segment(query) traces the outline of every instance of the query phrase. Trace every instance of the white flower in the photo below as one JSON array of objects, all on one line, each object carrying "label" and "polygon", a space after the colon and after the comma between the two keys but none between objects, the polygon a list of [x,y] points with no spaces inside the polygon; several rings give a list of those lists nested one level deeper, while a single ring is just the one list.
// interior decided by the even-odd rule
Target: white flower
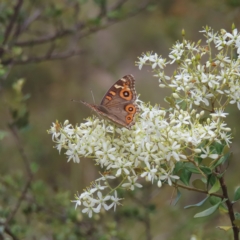
[{"label": "white flower", "polygon": [[108,168],[116,168],[118,169],[116,173],[116,175],[117,177],[121,175],[122,174],[122,170],[126,175],[130,175],[128,174],[130,173],[128,169],[132,164],[131,162],[124,161],[120,158],[117,158],[115,162],[114,163],[114,164],[109,165]]},{"label": "white flower", "polygon": [[75,209],[82,204],[81,203],[80,195],[77,195],[76,193],[76,200],[73,200],[71,201],[77,203],[75,205]]},{"label": "white flower", "polygon": [[153,62],[152,67],[152,69],[156,68],[157,66],[162,69],[166,66],[165,61],[166,63],[166,60],[162,58],[160,57],[162,56],[157,57],[159,56],[155,53],[155,54],[150,56],[149,59],[150,62]]},{"label": "white flower", "polygon": [[122,184],[122,187],[129,189],[133,191],[135,188],[136,187],[140,188],[143,186],[135,181],[139,180],[138,179],[138,177],[132,177],[128,176],[128,179],[129,183],[126,183]]},{"label": "white flower", "polygon": [[102,196],[102,192],[98,191],[97,193],[98,199],[93,199],[92,202],[96,204],[98,204],[97,209],[99,209],[99,212],[102,206],[105,210],[106,210],[110,209],[109,208],[107,204],[105,202],[109,200],[109,199],[112,197],[108,195],[104,197]]},{"label": "white flower", "polygon": [[223,110],[224,109],[215,109],[215,113],[214,113],[209,114],[214,118],[219,118],[217,117],[222,118],[227,118],[225,117],[229,114],[228,113],[224,113]]},{"label": "white flower", "polygon": [[205,154],[201,154],[200,157],[203,158],[203,159],[208,157],[213,159],[217,159],[218,158],[218,154],[212,154],[211,155],[210,150],[208,145],[206,148],[207,149],[201,148],[203,153]]},{"label": "white flower", "polygon": [[153,166],[151,167],[153,168],[151,168],[149,163],[147,161],[146,163],[147,167],[147,171],[143,172],[141,175],[141,177],[146,177],[148,181],[151,181],[153,183],[154,180],[157,172],[157,169]]},{"label": "white flower", "polygon": [[68,149],[65,154],[68,155],[68,163],[70,160],[74,160],[72,161],[78,163],[80,162],[79,154],[78,153],[78,146],[75,144],[73,144],[69,143],[68,145]]},{"label": "white flower", "polygon": [[140,61],[135,63],[139,66],[139,70],[141,70],[143,65],[145,64],[148,59],[149,58],[145,55],[142,56],[144,57],[138,57],[139,60]]},{"label": "white flower", "polygon": [[109,209],[113,207],[114,207],[114,212],[116,210],[116,206],[121,204],[118,202],[123,199],[117,197],[117,191],[115,191],[114,196],[111,196],[111,201],[113,202],[109,205]]},{"label": "white flower", "polygon": [[173,175],[170,174],[170,172],[166,172],[163,168],[162,170],[162,174],[159,178],[159,180],[164,181],[168,180],[167,181],[169,186],[173,185],[172,184],[172,179],[174,180],[178,180],[179,178],[179,176]]},{"label": "white flower", "polygon": [[99,206],[96,208],[94,208],[94,204],[95,206],[94,202],[83,202],[83,204],[85,207],[82,211],[83,213],[87,213],[90,219],[92,216],[92,214],[93,212],[98,213],[100,212]]}]

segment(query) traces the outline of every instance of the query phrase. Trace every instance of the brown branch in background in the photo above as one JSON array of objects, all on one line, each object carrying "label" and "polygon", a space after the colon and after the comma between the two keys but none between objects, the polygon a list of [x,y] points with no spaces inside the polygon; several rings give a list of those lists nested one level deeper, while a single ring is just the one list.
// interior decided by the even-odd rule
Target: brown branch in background
[{"label": "brown branch in background", "polygon": [[[52,34],[47,35],[40,37],[37,39],[35,39],[27,41],[21,41],[15,42],[15,45],[18,46],[23,47],[27,47],[35,45],[44,44],[67,36],[72,34],[76,34],[77,32],[82,31],[81,32],[86,29],[87,25],[85,22],[80,22],[82,23],[77,23],[73,28],[63,29]],[[107,23],[104,25],[91,28],[87,28],[86,32],[83,33],[79,35],[79,39],[80,39],[98,31],[106,28],[113,24],[118,22],[122,20],[120,19],[107,19]],[[145,10],[148,5],[152,2],[155,2],[150,0],[143,4],[138,8],[127,14],[123,20],[125,20],[136,15],[142,11]],[[115,6],[111,8],[111,11],[116,10],[122,6],[127,0],[120,0]],[[101,14],[102,19],[106,14],[104,16],[102,15]]]},{"label": "brown branch in background", "polygon": [[24,41],[15,42],[15,46],[26,47],[41,44],[47,43],[63,37],[71,34],[75,33],[75,30],[73,29],[64,29],[64,30],[57,32],[53,34],[46,35],[42,37],[38,37],[40,38],[34,40]]},{"label": "brown branch in background", "polygon": [[20,197],[19,197],[15,206],[12,210],[7,219],[5,223],[4,222],[5,227],[7,227],[10,221],[13,219],[19,208],[26,195],[29,188],[30,188],[31,182],[33,178],[33,175],[30,167],[30,163],[28,159],[18,135],[17,128],[13,125],[12,127],[10,124],[10,129],[13,134],[14,137],[17,145],[18,146],[18,150],[22,158],[25,165],[26,170],[28,177],[28,179],[23,190],[22,191]]},{"label": "brown branch in background", "polygon": [[26,194],[27,194],[28,189],[29,189],[31,184],[32,178],[29,178],[26,183],[24,189],[23,189],[21,194],[15,206],[10,213],[5,223],[3,224],[6,226],[8,226],[9,222],[13,219],[19,208],[21,204],[24,199]]},{"label": "brown branch in background", "polygon": [[81,55],[81,54],[85,52],[81,50],[68,50],[63,52],[53,53],[51,51],[51,55],[48,51],[46,55],[40,56],[29,56],[27,59],[21,60],[8,59],[3,61],[2,62],[3,65],[7,65],[11,63],[12,64],[22,64],[35,63],[43,61],[52,60],[57,60],[69,58],[75,56]]},{"label": "brown branch in background", "polygon": [[178,184],[174,182],[173,181],[173,185],[178,188],[181,188],[186,189],[190,191],[193,191],[201,193],[207,194],[211,196],[215,196],[220,198],[223,199],[224,197],[224,196],[220,194],[214,193],[209,194],[207,190],[203,190],[190,187],[184,185]]},{"label": "brown branch in background", "polygon": [[226,203],[228,210],[228,212],[230,219],[233,231],[234,239],[235,240],[239,240],[239,231],[238,227],[234,224],[235,218],[234,212],[233,209],[233,204],[230,200],[228,194],[227,187],[224,180],[224,178],[223,176],[219,178],[219,180],[223,194],[224,199],[226,199]]},{"label": "brown branch in background", "polygon": [[15,5],[13,14],[7,27],[6,26],[6,30],[4,36],[3,45],[7,43],[5,42],[7,42],[12,30],[15,23],[17,19],[19,11],[22,5],[23,1],[24,0],[18,0],[16,5]]},{"label": "brown branch in background", "polygon": [[35,12],[26,19],[21,27],[20,32],[21,33],[26,30],[28,29],[32,22],[33,22],[38,19],[38,18],[41,14],[43,12],[39,9],[38,8]]},{"label": "brown branch in background", "polygon": [[5,227],[4,232],[5,230],[5,234],[6,232],[10,237],[11,235],[11,239],[14,240],[19,240],[19,238],[18,238],[12,233],[8,227]]}]

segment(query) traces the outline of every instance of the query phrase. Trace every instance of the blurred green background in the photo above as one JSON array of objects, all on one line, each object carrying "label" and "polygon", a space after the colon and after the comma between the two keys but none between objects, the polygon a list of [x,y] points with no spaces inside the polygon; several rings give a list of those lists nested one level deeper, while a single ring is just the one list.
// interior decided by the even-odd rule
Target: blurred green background
[{"label": "blurred green background", "polygon": [[[22,202],[9,227],[18,239],[152,239],[156,240],[169,239],[190,239],[195,235],[197,239],[231,239],[231,232],[224,232],[214,228],[219,225],[230,225],[227,215],[215,213],[208,218],[193,219],[196,209],[182,209],[186,205],[197,203],[206,196],[192,192],[183,191],[183,196],[175,207],[171,203],[177,193],[173,189],[166,187],[159,189],[154,185],[147,185],[142,189],[134,193],[125,192],[121,193],[124,198],[124,206],[118,207],[116,212],[107,212],[89,219],[81,214],[81,209],[74,210],[74,204],[70,202],[76,192],[80,192],[92,181],[97,178],[99,169],[94,166],[93,161],[81,159],[81,164],[67,163],[65,154],[60,154],[53,148],[54,144],[46,131],[56,119],[63,123],[67,118],[73,125],[83,122],[92,112],[80,104],[70,101],[70,99],[92,101],[92,90],[96,103],[100,102],[107,89],[117,80],[127,74],[133,74],[136,79],[136,89],[142,101],[169,107],[163,100],[167,93],[158,87],[158,80],[152,77],[151,69],[144,67],[140,72],[135,63],[142,52],[153,51],[164,57],[168,57],[169,49],[175,41],[182,39],[181,30],[185,29],[187,39],[197,41],[204,38],[199,31],[207,24],[217,31],[223,28],[231,32],[232,22],[240,29],[240,0],[204,0],[200,1],[180,0],[138,1],[132,0],[124,1],[121,10],[125,13],[114,19],[114,23],[101,29],[104,22],[99,23],[94,19],[103,3],[111,6],[120,1],[66,1],[62,0],[48,1],[34,1],[26,0],[23,4],[23,18],[35,13],[38,8],[44,11],[57,8],[61,15],[47,15],[50,22],[39,21],[31,25],[31,33],[21,35],[16,41],[25,41],[41,38],[42,31],[51,34],[66,24],[72,25],[72,15],[67,6],[77,2],[81,7],[79,14],[80,20],[92,19],[96,22],[87,22],[89,30],[94,24],[95,30],[78,40],[77,32],[57,40],[58,49],[63,50],[73,45],[82,50],[81,54],[64,59],[40,61],[36,63],[6,62],[12,58],[5,54],[2,62],[7,71],[1,81],[0,98],[0,130],[7,134],[0,143],[0,172],[1,176],[0,187],[0,219],[4,219],[14,207],[27,179],[26,168],[19,149],[23,149],[34,172],[31,189]],[[21,145],[8,126],[13,120],[10,109],[12,100],[12,84],[21,78],[26,80],[23,89],[24,94],[31,94],[26,103],[29,124],[17,130]],[[228,124],[233,130],[234,139],[231,149],[235,153],[226,175],[226,182],[231,194],[240,182],[238,156],[240,152],[239,121],[240,113],[233,105],[229,110]],[[23,56],[45,53],[49,47],[48,43],[35,46],[21,47],[21,60],[28,59]],[[3,34],[7,23],[4,19],[7,9],[12,9],[17,0],[10,4],[5,0],[0,5],[1,30]],[[168,69],[168,75],[172,74],[175,69]],[[141,11],[137,11],[143,4],[147,4]],[[15,44],[13,36],[10,46]],[[128,18],[127,12],[132,12]]]}]

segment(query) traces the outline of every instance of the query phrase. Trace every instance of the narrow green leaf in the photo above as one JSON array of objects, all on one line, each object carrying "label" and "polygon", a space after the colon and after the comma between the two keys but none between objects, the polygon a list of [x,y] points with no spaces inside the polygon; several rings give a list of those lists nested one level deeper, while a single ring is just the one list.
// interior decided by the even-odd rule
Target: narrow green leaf
[{"label": "narrow green leaf", "polygon": [[184,163],[182,162],[177,162],[175,165],[173,173],[173,175],[175,175],[181,170],[184,168]]},{"label": "narrow green leaf", "polygon": [[225,145],[222,151],[222,154],[225,155],[229,153],[230,151],[230,150],[229,146]]},{"label": "narrow green leaf", "polygon": [[209,201],[211,205],[215,205],[219,203],[220,202],[222,202],[222,199],[218,197],[214,196],[210,196]]},{"label": "narrow green leaf", "polygon": [[199,179],[195,179],[192,183],[192,184],[196,189],[205,190],[206,190],[206,184],[204,183]]},{"label": "narrow green leaf", "polygon": [[213,172],[212,171],[210,168],[202,166],[202,167],[199,168],[207,175],[209,175]]},{"label": "narrow green leaf", "polygon": [[189,183],[192,173],[187,170],[188,169],[183,169],[180,176],[180,180],[186,185],[189,185]]},{"label": "narrow green leaf", "polygon": [[185,168],[189,171],[193,173],[195,173],[199,174],[200,173],[196,166],[195,166],[191,163],[186,163],[185,166]]},{"label": "narrow green leaf", "polygon": [[222,230],[227,231],[233,228],[231,227],[233,226],[218,226],[216,227]]},{"label": "narrow green leaf", "polygon": [[224,148],[224,145],[216,142],[211,146],[210,145],[211,152],[214,153],[221,154]]},{"label": "narrow green leaf", "polygon": [[185,209],[189,208],[202,206],[209,197],[209,194],[207,197],[200,202],[196,204],[190,205],[184,207]]},{"label": "narrow green leaf", "polygon": [[232,155],[231,151],[230,153],[229,151],[227,154],[223,156],[214,164],[213,163],[212,169],[213,169],[222,164],[223,164],[228,160],[230,160],[230,158]]},{"label": "narrow green leaf", "polygon": [[201,161],[201,164],[205,166],[210,167],[213,160],[214,159],[212,159],[208,157],[204,159]]},{"label": "narrow green leaf", "polygon": [[173,202],[174,207],[175,206],[179,200],[181,196],[181,191],[180,193],[179,189],[177,189],[177,195]]},{"label": "narrow green leaf", "polygon": [[236,212],[234,213],[235,219],[240,220],[240,213],[238,212]]},{"label": "narrow green leaf", "polygon": [[1,140],[6,136],[8,135],[8,132],[4,131],[0,131],[0,140]]},{"label": "narrow green leaf", "polygon": [[240,200],[240,187],[238,187],[235,191],[234,196],[234,200],[235,202],[239,200]]},{"label": "narrow green leaf", "polygon": [[216,211],[221,203],[220,201],[219,203],[205,210],[194,215],[194,219],[195,218],[205,217],[210,215]]},{"label": "narrow green leaf", "polygon": [[209,194],[217,192],[220,188],[220,184],[218,180],[216,180],[214,185],[213,185],[209,191]]}]

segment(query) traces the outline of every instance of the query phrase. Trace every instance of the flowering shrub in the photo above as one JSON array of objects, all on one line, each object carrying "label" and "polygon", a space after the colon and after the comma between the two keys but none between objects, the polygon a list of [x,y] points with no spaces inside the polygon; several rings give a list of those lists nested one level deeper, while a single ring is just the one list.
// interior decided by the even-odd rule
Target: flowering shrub
[{"label": "flowering shrub", "polygon": [[[199,41],[195,43],[185,39],[181,42],[177,42],[171,49],[168,60],[163,58],[156,53],[149,53],[143,54],[136,63],[140,70],[145,65],[151,66],[154,77],[159,78],[159,87],[164,88],[169,88],[173,93],[165,99],[170,105],[168,110],[136,100],[141,110],[133,127],[129,130],[122,127],[118,127],[106,120],[101,120],[97,117],[88,118],[86,122],[75,126],[66,121],[62,124],[57,122],[53,124],[49,132],[59,152],[63,149],[69,161],[79,163],[81,157],[93,159],[103,170],[100,178],[93,183],[81,194],[77,194],[75,202],[77,206],[83,205],[82,212],[87,213],[90,218],[93,212],[99,213],[102,208],[108,210],[121,204],[122,199],[118,198],[117,189],[121,188],[133,190],[142,187],[138,179],[144,179],[160,187],[165,183],[178,189],[183,188],[204,193],[215,197],[215,201],[212,207],[194,216],[197,217],[207,216],[216,210],[220,205],[225,206],[230,210],[229,198],[224,192],[223,178],[225,171],[225,164],[229,159],[230,154],[229,149],[232,137],[231,130],[224,121],[228,114],[225,110],[228,104],[236,104],[240,110],[240,34],[234,26],[232,33],[222,30],[216,33],[208,26],[201,31],[206,39],[206,44]],[[204,189],[196,184],[196,180],[192,182],[193,187],[188,186],[193,172],[204,185]],[[167,76],[164,71],[167,65],[176,64],[176,68],[172,76]],[[240,200],[240,187],[235,192],[235,200]],[[112,186],[111,180],[118,178],[119,182],[117,186]],[[224,195],[217,193],[221,187]],[[236,227],[232,220],[232,228]],[[179,183],[180,179],[184,185]]]}]

